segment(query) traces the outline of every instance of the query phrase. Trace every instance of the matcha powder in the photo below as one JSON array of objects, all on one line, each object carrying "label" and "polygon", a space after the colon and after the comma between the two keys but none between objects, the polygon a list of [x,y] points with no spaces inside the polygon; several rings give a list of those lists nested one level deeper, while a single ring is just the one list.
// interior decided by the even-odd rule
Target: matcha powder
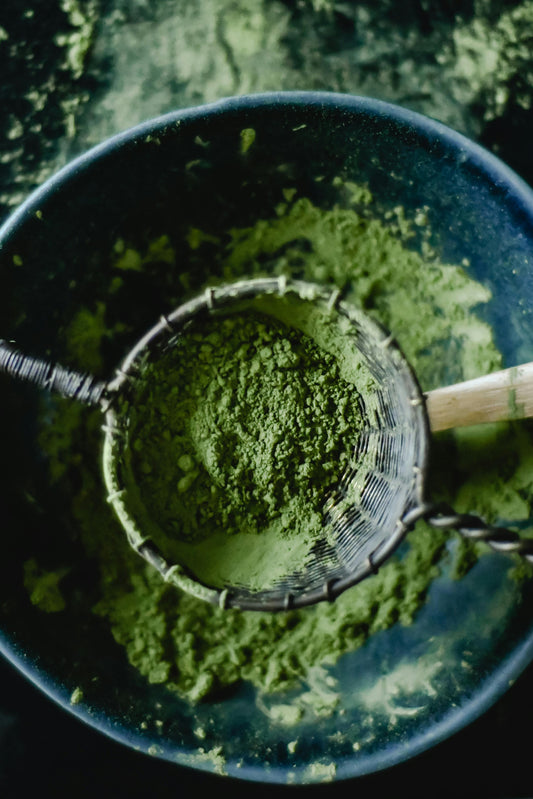
[{"label": "matcha powder", "polygon": [[[311,684],[311,674],[361,646],[377,631],[412,622],[443,565],[460,575],[477,553],[461,539],[418,524],[408,537],[405,547],[372,577],[340,596],[335,602],[280,614],[223,610],[171,588],[131,550],[103,495],[97,460],[101,441],[99,413],[87,417],[75,404],[57,403],[42,426],[41,444],[49,459],[51,479],[66,493],[76,529],[80,531],[87,555],[98,561],[101,579],[96,613],[108,621],[115,640],[124,647],[131,664],[152,683],[159,683],[195,703],[247,681],[266,694]],[[499,367],[501,360],[488,326],[475,311],[490,300],[490,292],[468,275],[467,267],[443,264],[427,248],[423,258],[405,246],[404,240],[423,228],[407,223],[400,213],[382,222],[368,212],[373,198],[362,192],[352,207],[321,209],[290,191],[276,214],[218,240],[208,231],[189,230],[188,273],[173,264],[170,242],[159,241],[156,250],[165,249],[164,274],[175,270],[173,282],[197,291],[205,281],[207,263],[211,281],[278,273],[343,287],[397,335],[425,390]],[[346,426],[357,425],[354,401],[341,413],[331,376],[322,388],[320,372],[306,368],[321,421],[313,437],[297,431],[293,446],[302,446],[301,471],[288,469],[292,458],[282,441],[287,424],[310,424],[299,381],[290,384],[293,398],[289,404],[278,385],[268,407],[268,391],[253,373],[314,357],[295,336],[279,338],[270,324],[254,321],[249,343],[244,342],[244,328],[251,320],[225,321],[233,348],[254,346],[253,358],[244,360],[241,374],[224,357],[229,348],[220,345],[221,329],[210,331],[211,341],[188,343],[201,364],[197,381],[208,380],[210,388],[200,411],[192,392],[205,390],[193,380],[175,414],[190,427],[166,438],[156,417],[147,417],[134,467],[144,474],[155,498],[161,484],[156,469],[174,462],[175,498],[166,511],[151,508],[159,522],[171,525],[178,516],[192,547],[210,519],[234,529],[243,517],[254,531],[260,518],[283,525],[284,507],[295,489],[309,510],[318,498],[313,480],[306,498],[301,475],[316,469],[313,452],[324,451],[320,467],[328,480],[338,479],[332,464],[346,449]],[[461,510],[482,512],[489,521],[498,522],[503,489],[510,519],[528,519],[533,492],[532,447],[527,426],[504,428],[509,447],[505,479],[476,467],[476,454],[486,464],[485,430],[447,436],[435,441],[439,497]],[[77,323],[73,358],[81,363],[97,356],[103,343],[100,314],[92,327],[85,312],[85,342]],[[262,449],[279,451],[280,472],[276,475],[249,443],[259,435]],[[235,448],[254,479],[241,486],[235,474],[227,468]],[[201,360],[202,346],[213,350],[214,364],[228,371],[220,385]],[[158,259],[151,256],[152,248],[138,254],[138,266],[153,275]],[[163,436],[161,459],[149,451],[152,427]],[[118,247],[110,280],[131,274],[122,269]],[[246,485],[255,482],[255,509],[247,505]],[[336,424],[324,425],[324,415],[332,405]],[[254,411],[247,407],[241,377],[252,397]],[[201,515],[195,517],[190,510],[203,495]],[[233,417],[220,410],[220,404],[235,405]],[[236,444],[228,449],[222,441],[233,436]],[[202,435],[216,430],[210,444]],[[285,492],[282,474],[293,488]],[[179,288],[170,301],[180,301]],[[185,413],[187,400],[195,407]]]},{"label": "matcha powder", "polygon": [[334,490],[355,448],[361,423],[359,395],[355,386],[344,379],[335,357],[321,348],[311,337],[265,314],[250,311],[221,317],[212,317],[181,334],[167,352],[146,367],[141,389],[132,406],[129,432],[133,487],[145,512],[143,522],[166,556],[183,564],[184,560],[203,581],[221,588],[226,582],[255,588],[270,587],[273,581],[300,565],[299,561],[322,534],[324,521],[322,511],[329,492]]}]

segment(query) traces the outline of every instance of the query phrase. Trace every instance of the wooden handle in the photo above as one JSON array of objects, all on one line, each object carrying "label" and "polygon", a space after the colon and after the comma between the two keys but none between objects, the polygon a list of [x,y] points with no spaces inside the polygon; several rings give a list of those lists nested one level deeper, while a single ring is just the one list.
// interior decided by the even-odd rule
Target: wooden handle
[{"label": "wooden handle", "polygon": [[533,416],[533,362],[500,371],[468,381],[428,392],[425,396],[431,430],[435,432],[447,429],[483,423],[527,418]]}]

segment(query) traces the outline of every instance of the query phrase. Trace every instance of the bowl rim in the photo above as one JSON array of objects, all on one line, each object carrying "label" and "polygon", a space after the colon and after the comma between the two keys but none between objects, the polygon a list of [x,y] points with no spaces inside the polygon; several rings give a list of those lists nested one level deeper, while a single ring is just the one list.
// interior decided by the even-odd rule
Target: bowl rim
[{"label": "bowl rim", "polygon": [[[315,109],[364,115],[394,122],[412,130],[430,142],[439,142],[449,150],[459,151],[492,184],[505,192],[505,200],[533,230],[533,189],[510,167],[481,145],[437,120],[401,106],[374,98],[326,91],[280,91],[227,97],[213,102],[167,112],[117,133],[72,159],[30,193],[20,205],[10,213],[0,227],[0,249],[35,212],[44,199],[59,190],[84,170],[94,166],[102,159],[138,139],[184,122],[269,108]],[[396,743],[379,752],[366,755],[357,754],[347,762],[340,763],[334,780],[351,779],[386,769],[408,760],[441,742],[477,719],[502,696],[533,659],[533,629],[490,676],[485,679],[464,707],[451,707],[445,717],[410,741],[408,745]],[[111,739],[145,752],[152,742],[147,737],[121,727],[114,720],[91,713],[83,704],[72,704],[68,690],[23,653],[16,642],[0,628],[0,654],[33,684],[61,707]],[[234,768],[228,763],[228,775],[253,782],[285,782],[272,771],[258,766]],[[214,764],[208,761],[190,763],[190,752],[170,753],[159,755],[180,765],[215,773]],[[302,766],[291,772],[291,784],[309,784],[309,775]]]},{"label": "bowl rim", "polygon": [[508,196],[511,188],[515,196],[514,201],[527,217],[533,217],[533,189],[507,164],[480,144],[436,119],[399,105],[371,97],[324,91],[298,91],[265,92],[226,97],[209,103],[173,110],[146,120],[114,134],[73,158],[32,191],[22,203],[10,213],[0,226],[0,242],[13,232],[27,214],[32,213],[41,200],[61,187],[86,168],[120,148],[152,134],[179,125],[183,122],[194,122],[204,118],[240,113],[270,107],[274,109],[291,108],[331,110],[362,114],[379,119],[391,119],[407,128],[413,129],[429,141],[438,141],[450,148],[464,152],[470,163],[487,176],[495,187],[506,188]]}]

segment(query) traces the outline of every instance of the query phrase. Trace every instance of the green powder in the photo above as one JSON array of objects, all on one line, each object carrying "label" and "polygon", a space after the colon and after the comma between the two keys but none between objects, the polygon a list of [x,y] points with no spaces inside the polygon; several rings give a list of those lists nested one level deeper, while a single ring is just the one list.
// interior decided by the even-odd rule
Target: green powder
[{"label": "green powder", "polygon": [[[337,359],[307,335],[263,313],[252,311],[213,318],[184,332],[168,352],[147,366],[132,408],[129,432],[132,479],[143,510],[143,523],[166,557],[189,566],[202,581],[222,588],[226,583],[266,588],[297,567],[323,532],[323,507],[328,495],[336,488],[355,448],[361,423],[360,400],[356,386],[345,379]],[[370,379],[361,368],[355,371],[365,388]],[[295,315],[299,307],[289,302],[285,312]],[[327,330],[327,319],[320,327]]]},{"label": "green powder", "polygon": [[[89,557],[98,560],[101,576],[101,597],[94,611],[106,619],[117,642],[124,647],[130,662],[152,683],[159,683],[194,702],[215,696],[222,689],[249,681],[264,695],[307,683],[307,709],[312,693],[316,713],[331,712],[339,696],[315,681],[317,671],[364,644],[372,634],[396,624],[411,624],[424,601],[432,581],[444,567],[462,575],[476,556],[476,549],[456,537],[419,525],[409,534],[403,554],[390,560],[377,574],[344,594],[333,603],[280,614],[220,610],[170,587],[130,549],[103,496],[102,482],[96,467],[101,437],[99,413],[87,417],[75,404],[59,403],[49,412],[41,438],[50,462],[50,474],[62,485]],[[500,356],[493,343],[490,328],[474,311],[490,299],[490,292],[468,275],[467,267],[441,264],[427,247],[422,258],[404,244],[412,230],[400,212],[383,223],[370,215],[371,198],[367,195],[363,207],[322,209],[288,192],[278,216],[258,221],[253,227],[231,230],[229,239],[218,241],[207,231],[190,231],[189,274],[176,270],[176,283],[181,279],[185,284],[209,264],[213,280],[228,280],[269,271],[343,286],[370,312],[395,331],[425,390],[453,380],[472,377],[500,366]],[[502,519],[502,497],[511,520],[529,519],[533,494],[533,445],[528,425],[515,425],[458,432],[435,440],[434,493],[463,510],[482,512],[490,522]],[[98,356],[101,337],[98,313],[93,328],[85,310],[86,345],[76,324],[76,359]],[[498,447],[505,441],[505,469],[486,470],[487,462],[500,463]],[[148,270],[152,262],[148,251],[141,253],[139,263]],[[64,463],[71,465],[66,476]]]},{"label": "green powder", "polygon": [[24,563],[24,584],[26,589],[29,593],[32,603],[45,612],[50,613],[55,613],[64,610],[66,606],[65,600],[61,590],[60,584],[63,578],[67,575],[69,570],[66,568],[59,569],[55,571],[49,571],[40,567],[35,558],[31,558]]},{"label": "green powder", "polygon": [[533,41],[533,1],[525,0],[515,7],[506,8],[504,3],[495,14],[486,7],[491,4],[478,1],[475,17],[465,22],[461,17],[451,32],[450,42],[437,57],[440,64],[451,74],[454,97],[465,105],[476,102],[483,113],[485,123],[503,117],[512,107],[531,111],[533,72],[531,61],[531,49]]}]

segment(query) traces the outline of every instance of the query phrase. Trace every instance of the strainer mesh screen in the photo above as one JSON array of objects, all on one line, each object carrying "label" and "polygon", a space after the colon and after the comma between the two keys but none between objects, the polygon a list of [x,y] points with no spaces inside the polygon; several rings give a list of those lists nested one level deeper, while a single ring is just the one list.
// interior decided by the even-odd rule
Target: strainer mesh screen
[{"label": "strainer mesh screen", "polygon": [[379,326],[353,306],[340,300],[332,289],[299,282],[265,278],[247,281],[213,290],[176,310],[174,314],[164,319],[133,349],[121,368],[115,387],[118,394],[131,398],[130,378],[138,373],[143,364],[163,347],[168,347],[169,340],[198,313],[212,313],[227,305],[260,296],[286,296],[292,291],[300,301],[312,302],[337,315],[352,341],[354,356],[360,358],[373,378],[374,389],[360,398],[363,426],[338,485],[325,496],[323,512],[323,534],[313,545],[303,566],[293,570],[267,588],[257,590],[244,586],[203,586],[194,573],[166,561],[148,539],[142,509],[131,495],[127,458],[128,418],[112,407],[108,410],[104,456],[104,473],[111,503],[118,515],[133,547],[155,565],[166,578],[203,598],[243,608],[270,609],[309,604],[326,595],[333,597],[377,568],[405,535],[404,515],[422,504],[428,444],[426,416],[421,394],[413,373],[396,345]]}]

